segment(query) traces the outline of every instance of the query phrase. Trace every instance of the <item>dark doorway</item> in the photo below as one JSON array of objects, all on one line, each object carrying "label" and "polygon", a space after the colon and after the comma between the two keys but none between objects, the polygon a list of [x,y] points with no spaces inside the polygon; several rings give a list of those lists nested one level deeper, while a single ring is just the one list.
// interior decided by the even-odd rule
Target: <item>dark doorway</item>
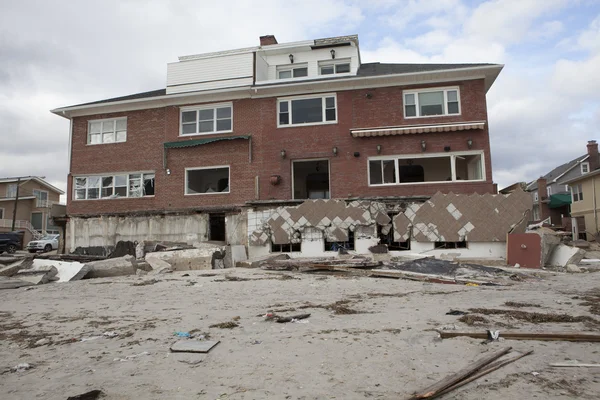
[{"label": "dark doorway", "polygon": [[225,220],[225,214],[209,214],[209,240],[214,241],[226,241]]},{"label": "dark doorway", "polygon": [[299,161],[293,161],[293,199],[330,199],[329,170],[329,161],[325,159],[323,160]]}]

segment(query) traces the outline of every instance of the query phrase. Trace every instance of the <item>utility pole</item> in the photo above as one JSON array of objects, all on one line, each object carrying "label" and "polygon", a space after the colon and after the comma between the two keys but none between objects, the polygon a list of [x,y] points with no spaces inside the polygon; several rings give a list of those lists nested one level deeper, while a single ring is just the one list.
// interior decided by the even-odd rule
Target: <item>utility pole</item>
[{"label": "utility pole", "polygon": [[16,220],[17,210],[19,195],[20,182],[21,178],[19,177],[17,181],[16,195],[15,198],[13,213],[12,226],[11,231],[15,232],[15,228]]}]

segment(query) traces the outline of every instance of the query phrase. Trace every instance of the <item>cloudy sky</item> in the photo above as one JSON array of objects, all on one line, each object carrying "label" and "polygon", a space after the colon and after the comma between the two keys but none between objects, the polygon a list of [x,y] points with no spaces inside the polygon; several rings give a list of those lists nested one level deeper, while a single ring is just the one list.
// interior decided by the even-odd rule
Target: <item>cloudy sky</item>
[{"label": "cloudy sky", "polygon": [[258,45],[259,35],[274,34],[282,42],[359,33],[362,62],[489,62],[506,64],[505,68],[488,94],[488,103],[494,180],[500,188],[515,182],[533,180],[558,165],[585,153],[586,140],[599,139],[600,125],[600,0],[346,0],[226,1],[210,2],[202,0],[89,0],[71,1],[22,0],[0,2],[0,176],[37,175],[66,190],[68,133],[68,121],[48,112],[53,108],[166,87],[166,63],[177,61],[177,56]]}]

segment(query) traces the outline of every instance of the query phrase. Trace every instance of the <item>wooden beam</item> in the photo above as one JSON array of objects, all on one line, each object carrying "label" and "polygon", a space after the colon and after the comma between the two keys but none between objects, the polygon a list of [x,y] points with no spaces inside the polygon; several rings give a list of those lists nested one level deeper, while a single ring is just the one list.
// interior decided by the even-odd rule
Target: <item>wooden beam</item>
[{"label": "wooden beam", "polygon": [[[563,341],[586,342],[600,342],[600,334],[592,334],[572,332],[535,332],[537,333],[527,332],[508,331],[506,332],[500,332],[500,337],[512,340],[527,340],[550,341]],[[469,337],[479,339],[487,339],[488,337],[487,332],[465,332],[447,331],[437,330],[443,340],[444,339],[458,337]]]}]

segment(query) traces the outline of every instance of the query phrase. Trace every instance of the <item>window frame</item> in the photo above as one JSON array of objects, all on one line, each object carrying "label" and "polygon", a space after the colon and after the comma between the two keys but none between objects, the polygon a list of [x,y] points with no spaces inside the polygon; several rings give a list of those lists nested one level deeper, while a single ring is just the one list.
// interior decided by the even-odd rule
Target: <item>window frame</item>
[{"label": "window frame", "polygon": [[[217,103],[191,106],[180,107],[179,120],[179,137],[184,137],[208,135],[213,135],[233,132],[234,117],[233,102],[225,102],[221,103]],[[227,107],[231,108],[231,129],[219,131],[217,130],[217,109]],[[199,122],[199,111],[204,110],[208,110],[213,109],[213,131],[209,132],[198,132],[199,128],[198,126]],[[183,112],[196,111],[196,133],[183,133]]]},{"label": "window frame", "polygon": [[[580,165],[580,171],[582,175],[586,174],[590,172],[590,169],[589,162],[582,162]],[[587,170],[585,172],[584,170],[584,166],[585,166]]]},{"label": "window frame", "polygon": [[[207,195],[220,195],[218,194],[226,195],[231,194],[231,169],[230,165],[216,165],[218,166],[191,167],[185,168],[184,179],[184,196]],[[229,190],[226,192],[220,192],[198,193],[188,193],[188,171],[200,170],[213,169],[217,169],[220,168],[228,168],[228,186]]]},{"label": "window frame", "polygon": [[[109,200],[135,199],[150,198],[154,198],[156,194],[150,195],[144,195],[143,187],[144,177],[146,175],[154,175],[154,186],[156,189],[156,175],[155,171],[142,171],[140,172],[124,172],[120,173],[118,172],[99,174],[81,175],[73,176],[72,191],[72,201],[86,201]],[[142,187],[142,196],[130,196],[130,175],[141,175]],[[98,190],[98,198],[87,199],[89,187],[87,185],[87,178],[99,178]],[[122,196],[114,197],[116,187],[123,187],[122,185],[116,186],[116,176],[126,176],[126,196]],[[108,196],[102,197],[102,190],[105,188],[103,184],[103,178],[112,177],[112,195]],[[77,190],[83,190],[76,185],[76,180],[86,178],[85,196],[86,198],[80,199],[77,198]],[[91,189],[97,189],[95,187]]]},{"label": "window frame", "polygon": [[[300,63],[298,64],[280,65],[276,66],[276,77],[275,75],[276,80],[286,80],[305,79],[309,77],[309,70],[308,63]],[[307,72],[307,76],[294,77],[294,69],[301,69],[306,68]],[[287,78],[280,78],[279,76],[280,72],[285,72],[287,71],[291,71],[291,77]]]},{"label": "window frame", "polygon": [[[352,66],[351,59],[349,58],[347,59],[332,60],[320,61],[318,63],[318,75],[326,77],[329,76],[343,76],[352,74]],[[340,73],[336,72],[337,65],[343,65],[346,64],[349,66],[349,71]],[[322,74],[322,67],[328,67],[333,65],[334,71],[332,74]]]},{"label": "window frame", "polygon": [[[322,94],[304,95],[283,97],[277,98],[276,109],[276,116],[277,128],[283,128],[307,126],[323,125],[334,124],[338,124],[338,110],[337,93],[324,93]],[[321,106],[322,108],[322,116],[323,120],[320,122],[315,122],[294,124],[292,121],[293,120],[292,105],[292,101],[299,100],[314,99],[316,98],[321,98],[322,102]],[[326,98],[334,98],[335,112],[335,120],[331,121],[326,121]],[[280,104],[286,101],[288,104],[289,124],[280,124]]]},{"label": "window frame", "polygon": [[537,189],[533,194],[534,202],[538,202],[539,201],[539,197]]},{"label": "window frame", "polygon": [[[486,182],[486,171],[485,154],[483,150],[472,150],[470,151],[465,151],[419,154],[403,154],[397,155],[375,156],[367,158],[367,179],[368,187],[378,187],[399,186],[412,185],[435,184],[471,183]],[[450,163],[452,180],[415,182],[407,182],[403,183],[399,182],[400,178],[399,164],[397,160],[408,159],[439,158],[444,157],[450,158]],[[463,156],[470,156],[479,154],[481,162],[481,179],[466,180],[466,179],[456,180],[456,157]],[[391,183],[371,184],[370,162],[378,160],[394,160],[396,183]]]},{"label": "window frame", "polygon": [[[461,94],[459,86],[454,86],[450,87],[441,87],[418,89],[402,90],[402,99],[403,115],[404,119],[432,118],[433,117],[445,117],[460,116],[462,115]],[[418,97],[419,93],[424,93],[439,92],[443,92],[444,101],[443,108],[444,114],[421,116],[420,113],[419,101]],[[456,91],[457,93],[458,113],[448,114],[448,91]],[[413,116],[406,116],[406,94],[413,94],[415,97],[415,107],[417,115]]]},{"label": "window frame", "polygon": [[[87,145],[97,145],[110,144],[127,143],[128,121],[127,115],[123,117],[117,117],[100,119],[88,120],[87,135]],[[104,122],[108,121],[113,121],[113,125],[114,129],[113,131],[114,135],[114,142],[104,142],[104,133],[102,129]],[[92,123],[101,123],[101,128],[99,133],[101,140],[99,143],[91,143],[91,127]],[[117,121],[125,120],[125,139],[121,141],[117,141],[117,132],[119,132],[117,129]]]},{"label": "window frame", "polygon": [[[6,198],[15,198],[16,196],[18,185],[17,183],[8,183],[6,187]],[[14,193],[11,193],[11,190],[9,189],[13,188],[14,186]],[[12,195],[13,194],[15,195]]]},{"label": "window frame", "polygon": [[546,191],[547,189],[547,198],[551,198],[550,197],[552,194],[552,188],[551,186],[547,186]]},{"label": "window frame", "polygon": [[571,194],[572,203],[583,201],[583,189],[582,184],[576,184],[571,186],[572,187]]}]

